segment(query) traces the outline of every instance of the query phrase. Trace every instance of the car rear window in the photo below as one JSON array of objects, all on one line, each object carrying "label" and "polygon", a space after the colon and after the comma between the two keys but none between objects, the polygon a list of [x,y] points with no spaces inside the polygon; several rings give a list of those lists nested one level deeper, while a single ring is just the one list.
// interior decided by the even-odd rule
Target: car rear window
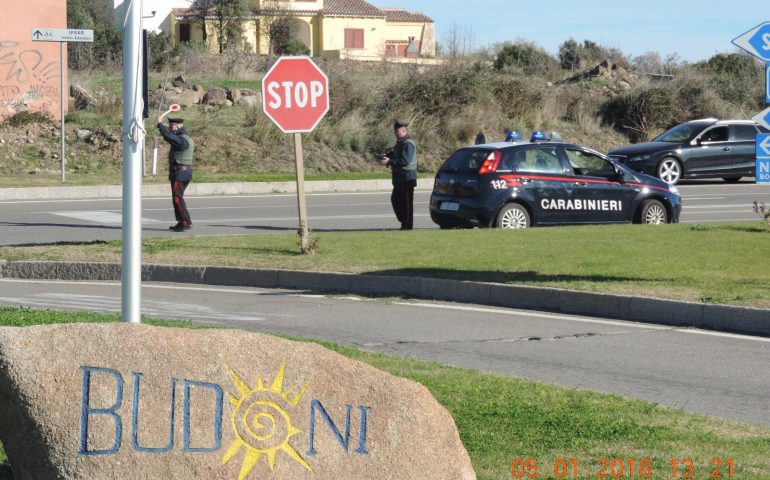
[{"label": "car rear window", "polygon": [[479,169],[489,154],[491,150],[479,149],[460,149],[450,156],[441,167],[440,171],[450,173],[470,174],[477,173]]},{"label": "car rear window", "polygon": [[696,135],[698,133],[708,126],[701,123],[695,124],[686,123],[675,126],[654,139],[653,142],[671,142],[675,143],[687,141],[693,139]]},{"label": "car rear window", "polygon": [[732,125],[731,128],[733,132],[733,141],[754,141],[757,134],[757,130],[755,129],[753,125],[746,125],[741,124],[737,125]]}]

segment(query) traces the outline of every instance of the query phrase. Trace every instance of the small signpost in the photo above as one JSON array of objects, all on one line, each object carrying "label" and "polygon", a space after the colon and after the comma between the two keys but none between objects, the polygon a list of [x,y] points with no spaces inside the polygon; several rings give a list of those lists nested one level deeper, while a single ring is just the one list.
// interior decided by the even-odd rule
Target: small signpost
[{"label": "small signpost", "polygon": [[308,227],[304,188],[304,171],[301,132],[311,132],[329,110],[329,94],[328,79],[324,72],[307,56],[287,56],[279,58],[262,79],[262,105],[264,113],[285,133],[293,133],[296,162],[297,188],[299,217],[300,247],[302,253],[306,253],[308,248]]},{"label": "small signpost", "polygon": [[61,144],[61,168],[60,179],[63,183],[65,179],[65,114],[64,112],[65,100],[69,95],[65,96],[64,73],[64,43],[69,42],[93,42],[94,35],[93,30],[73,29],[58,29],[32,28],[32,41],[60,42],[60,112]]}]

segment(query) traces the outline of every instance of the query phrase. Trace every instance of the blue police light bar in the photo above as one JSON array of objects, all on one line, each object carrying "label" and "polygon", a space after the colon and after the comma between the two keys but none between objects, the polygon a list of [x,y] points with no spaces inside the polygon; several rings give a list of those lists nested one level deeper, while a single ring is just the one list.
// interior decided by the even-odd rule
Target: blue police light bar
[{"label": "blue police light bar", "polygon": [[541,131],[533,131],[531,137],[530,141],[533,142],[539,140],[545,140],[547,139],[545,133]]},{"label": "blue police light bar", "polygon": [[520,133],[517,131],[512,131],[511,134],[511,138],[515,140],[520,139],[522,138]]}]

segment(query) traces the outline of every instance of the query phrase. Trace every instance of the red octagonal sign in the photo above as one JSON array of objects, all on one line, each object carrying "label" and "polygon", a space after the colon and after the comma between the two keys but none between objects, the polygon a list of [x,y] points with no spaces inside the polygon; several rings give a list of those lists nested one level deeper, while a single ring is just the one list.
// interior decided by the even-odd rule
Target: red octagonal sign
[{"label": "red octagonal sign", "polygon": [[329,109],[328,78],[308,56],[288,56],[279,58],[262,79],[262,105],[265,113],[284,133],[311,132]]}]

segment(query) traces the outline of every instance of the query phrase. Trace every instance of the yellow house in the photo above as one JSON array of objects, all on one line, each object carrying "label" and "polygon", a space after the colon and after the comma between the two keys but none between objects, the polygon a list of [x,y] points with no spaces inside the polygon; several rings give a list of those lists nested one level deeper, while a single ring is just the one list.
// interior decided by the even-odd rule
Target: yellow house
[{"label": "yellow house", "polygon": [[[380,9],[362,0],[250,0],[250,15],[239,20],[242,27],[242,41],[248,51],[261,54],[268,54],[271,43],[271,37],[276,38],[276,32],[282,31],[292,39],[302,42],[309,50],[311,55],[316,57],[349,58],[365,60],[379,60],[385,58],[422,58],[435,56],[435,28],[433,20],[424,14],[411,12],[403,9]],[[193,8],[177,8],[172,10],[169,20],[169,29],[176,45],[185,42],[202,43],[212,51],[219,51],[219,21],[214,8]]]}]

